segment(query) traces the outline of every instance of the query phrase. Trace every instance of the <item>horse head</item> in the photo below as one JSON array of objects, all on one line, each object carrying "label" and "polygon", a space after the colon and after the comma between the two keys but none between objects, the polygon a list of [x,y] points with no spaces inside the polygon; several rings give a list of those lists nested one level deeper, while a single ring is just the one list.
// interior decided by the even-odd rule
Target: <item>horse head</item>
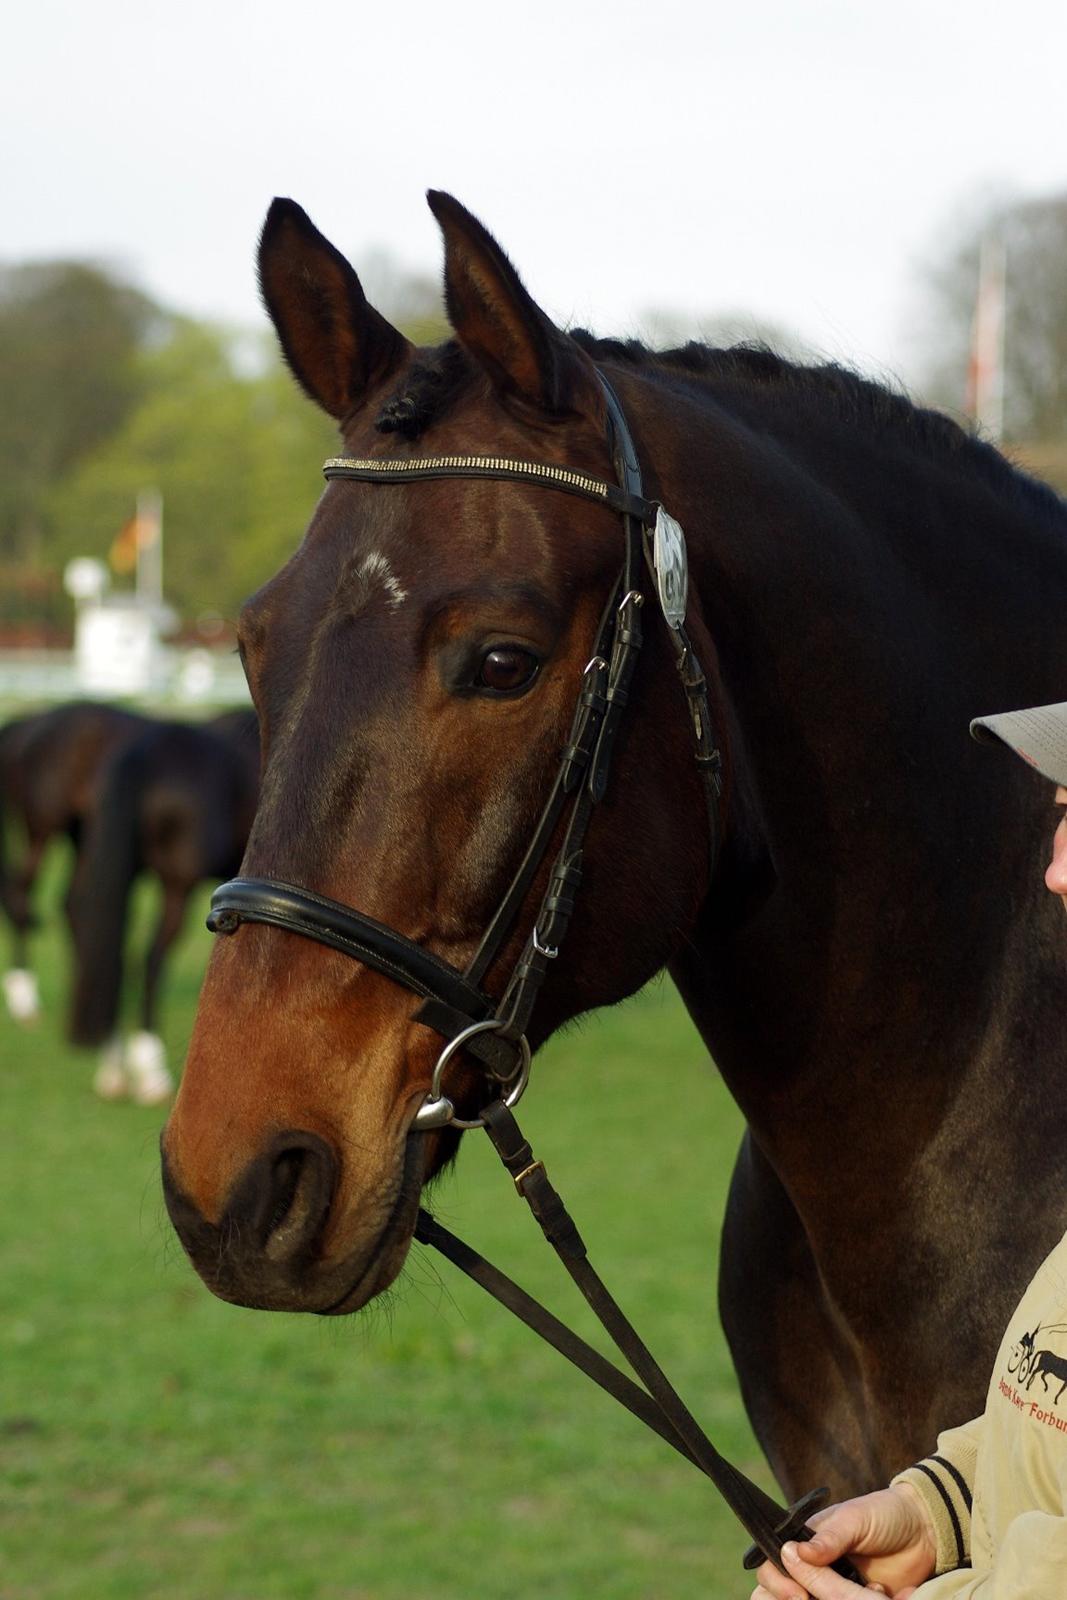
[{"label": "horse head", "polygon": [[[620,516],[607,505],[506,477],[329,481],[296,554],[243,608],[239,643],[262,734],[262,789],[241,875],[283,881],[354,908],[462,972],[514,877],[551,788],[620,561]],[[443,1038],[417,1017],[419,997],[383,971],[278,927],[249,922],[215,944],[180,1091],[163,1138],[165,1190],[172,1219],[199,1273],[220,1296],[251,1306],[324,1312],[355,1310],[396,1278],[412,1237],[421,1190],[457,1149],[454,1129],[415,1127]],[[492,236],[450,196],[428,197],[444,237],[446,302],[454,338],[435,350],[416,349],[368,303],[354,270],[291,201],[274,202],[259,246],[262,292],[290,367],[307,394],[338,421],[347,459],[405,465],[424,457],[538,462],[613,481],[603,390],[589,355],[536,305]],[[702,792],[664,626],[648,621],[646,655],[618,741],[610,788],[590,823],[567,955],[549,972],[529,1032],[535,1046],[570,1016],[630,994],[669,960],[694,926],[709,880]],[[550,847],[482,981],[497,997],[519,958],[548,879]],[[448,1094],[473,1112],[486,1097],[482,1068],[462,1051],[449,1064]],[[644,450],[655,431],[622,369],[617,381]],[[707,667],[709,651],[695,603],[689,609]]]}]

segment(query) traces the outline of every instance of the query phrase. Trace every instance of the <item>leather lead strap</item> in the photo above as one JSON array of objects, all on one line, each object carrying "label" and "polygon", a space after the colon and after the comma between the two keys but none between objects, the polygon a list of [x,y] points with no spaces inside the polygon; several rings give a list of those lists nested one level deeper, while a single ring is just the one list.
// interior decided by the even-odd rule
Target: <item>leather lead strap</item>
[{"label": "leather lead strap", "polygon": [[[482,1111],[485,1127],[503,1163],[558,1257],[644,1388],[639,1387],[520,1288],[420,1209],[415,1238],[436,1248],[698,1468],[710,1479],[756,1544],[743,1563],[750,1569],[767,1557],[779,1565],[783,1543],[812,1536],[805,1519],[826,1500],[826,1490],[813,1491],[786,1510],[722,1456],[701,1429],[592,1266],[582,1236],[511,1112],[498,1100]],[[844,1557],[833,1570],[863,1586],[866,1580]]]},{"label": "leather lead strap", "polygon": [[693,1460],[679,1437],[647,1393],[504,1274],[439,1223],[428,1212],[420,1209],[414,1236],[420,1243],[433,1247],[547,1342],[688,1460]]}]

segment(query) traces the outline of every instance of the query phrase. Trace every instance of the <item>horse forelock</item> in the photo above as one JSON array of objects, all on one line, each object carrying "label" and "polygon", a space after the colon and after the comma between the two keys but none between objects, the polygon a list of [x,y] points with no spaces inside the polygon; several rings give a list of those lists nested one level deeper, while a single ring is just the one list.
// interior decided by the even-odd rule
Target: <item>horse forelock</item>
[{"label": "horse forelock", "polygon": [[421,352],[408,369],[403,381],[382,407],[375,421],[375,428],[382,433],[396,433],[408,439],[417,439],[438,418],[448,411],[457,397],[472,386],[479,374],[458,342],[453,339],[432,350]]}]

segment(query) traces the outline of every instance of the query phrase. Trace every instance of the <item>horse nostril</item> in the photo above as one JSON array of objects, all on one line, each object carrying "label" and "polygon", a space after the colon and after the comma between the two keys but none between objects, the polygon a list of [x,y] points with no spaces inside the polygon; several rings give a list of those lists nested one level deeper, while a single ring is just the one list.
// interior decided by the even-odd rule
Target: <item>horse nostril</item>
[{"label": "horse nostril", "polygon": [[271,1157],[271,1190],[273,1197],[263,1237],[264,1254],[277,1261],[288,1260],[308,1249],[321,1235],[329,1213],[338,1165],[333,1153],[325,1143],[311,1135],[303,1135],[299,1144],[288,1142]]},{"label": "horse nostril", "polygon": [[268,1240],[289,1214],[296,1196],[305,1163],[306,1151],[299,1149],[285,1150],[273,1160],[273,1174],[274,1206],[266,1224],[265,1236]]},{"label": "horse nostril", "polygon": [[232,1196],[226,1215],[233,1234],[249,1228],[263,1253],[274,1262],[293,1262],[297,1257],[308,1254],[321,1235],[328,1218],[337,1175],[338,1162],[330,1146],[314,1134],[301,1131],[283,1134],[276,1139],[270,1149],[250,1165]]}]

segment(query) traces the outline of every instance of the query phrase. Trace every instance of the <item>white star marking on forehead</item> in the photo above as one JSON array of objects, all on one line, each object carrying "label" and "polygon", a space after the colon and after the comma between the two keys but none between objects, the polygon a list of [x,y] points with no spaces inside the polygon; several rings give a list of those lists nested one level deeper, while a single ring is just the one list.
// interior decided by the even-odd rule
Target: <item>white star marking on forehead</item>
[{"label": "white star marking on forehead", "polygon": [[390,605],[395,608],[400,606],[408,596],[408,592],[403,588],[392,571],[388,560],[381,552],[373,551],[364,556],[357,569],[357,577],[369,586],[373,583],[378,583],[385,591]]}]

